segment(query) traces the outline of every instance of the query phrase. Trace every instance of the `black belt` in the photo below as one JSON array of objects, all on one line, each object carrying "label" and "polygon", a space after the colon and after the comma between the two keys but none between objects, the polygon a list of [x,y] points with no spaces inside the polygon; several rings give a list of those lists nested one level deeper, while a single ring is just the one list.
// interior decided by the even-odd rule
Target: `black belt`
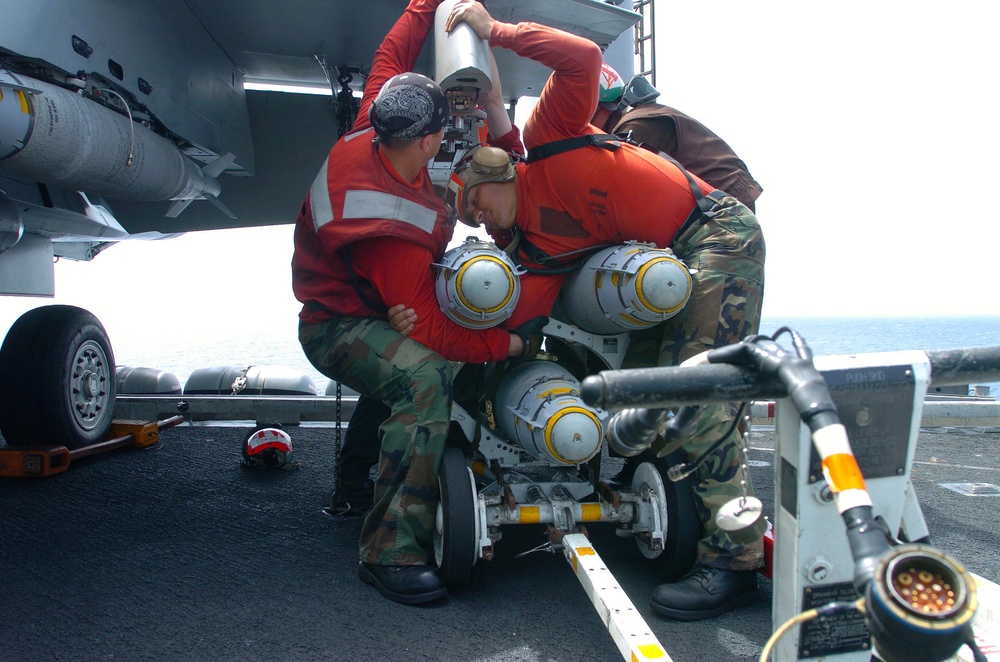
[{"label": "black belt", "polygon": [[[695,206],[678,231],[674,236],[675,240],[679,238],[686,232],[699,222],[706,218],[705,211],[699,206]],[[719,189],[715,189],[703,197],[708,198],[716,201],[720,201],[729,194]]]}]

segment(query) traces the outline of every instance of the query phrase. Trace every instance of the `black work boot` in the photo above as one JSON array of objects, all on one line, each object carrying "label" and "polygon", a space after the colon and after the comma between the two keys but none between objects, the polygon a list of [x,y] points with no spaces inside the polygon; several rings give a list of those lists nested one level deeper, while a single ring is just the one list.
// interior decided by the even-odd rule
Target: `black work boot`
[{"label": "black work boot", "polygon": [[674,619],[691,621],[712,618],[735,608],[749,605],[757,599],[757,570],[737,571],[696,565],[688,574],[676,582],[661,585],[654,589],[651,598],[651,606],[658,614]]},{"label": "black work boot", "polygon": [[360,562],[358,568],[359,579],[364,582],[373,586],[388,599],[403,604],[420,604],[444,597],[447,593],[447,588],[437,568],[423,565],[407,566],[385,566]]},{"label": "black work boot", "polygon": [[330,506],[325,509],[329,515],[349,517],[363,516],[372,508],[374,501],[374,483],[369,477],[359,481],[341,480],[340,484],[333,493]]}]

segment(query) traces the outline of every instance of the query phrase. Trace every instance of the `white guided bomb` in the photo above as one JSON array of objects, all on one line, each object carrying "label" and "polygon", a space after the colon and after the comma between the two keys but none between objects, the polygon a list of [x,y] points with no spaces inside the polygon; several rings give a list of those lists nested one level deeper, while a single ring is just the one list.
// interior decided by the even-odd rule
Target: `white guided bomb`
[{"label": "white guided bomb", "polygon": [[573,465],[586,462],[600,451],[603,437],[603,412],[585,404],[580,397],[580,384],[570,372],[558,364],[544,360],[535,360],[518,365],[506,374],[498,386],[494,404],[498,424],[509,440],[518,443],[524,450],[537,459],[563,465]]},{"label": "white guided bomb", "polygon": [[670,250],[657,248],[650,243],[628,242],[623,245],[606,248],[590,256],[578,270],[568,277],[561,290],[558,311],[572,323],[589,332],[599,334],[614,334],[650,327],[676,315],[691,297],[692,279],[689,269]]},{"label": "white guided bomb", "polygon": [[445,29],[445,24],[450,13],[457,0],[444,0],[435,12],[435,79],[446,94],[453,114],[459,117],[475,110],[478,100],[485,97],[492,89],[490,50],[487,40],[480,39],[467,23],[458,23],[450,32]]},{"label": "white guided bomb", "polygon": [[458,324],[466,328],[479,329],[494,327],[509,318],[517,303],[520,292],[520,275],[525,272],[514,264],[510,257],[494,244],[470,237],[463,244],[446,252],[439,263],[435,263],[435,290],[439,306],[444,314]]}]

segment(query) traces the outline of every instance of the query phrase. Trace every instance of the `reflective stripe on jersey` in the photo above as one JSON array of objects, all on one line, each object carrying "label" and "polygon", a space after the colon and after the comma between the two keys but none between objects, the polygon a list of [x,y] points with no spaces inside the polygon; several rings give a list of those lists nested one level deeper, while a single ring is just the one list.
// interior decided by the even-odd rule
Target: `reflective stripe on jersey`
[{"label": "reflective stripe on jersey", "polygon": [[346,191],[344,206],[344,218],[372,218],[402,221],[414,226],[429,234],[433,232],[437,215],[437,211],[410,200],[384,192],[361,190]]},{"label": "reflective stripe on jersey", "polygon": [[331,204],[327,178],[329,157],[323,164],[312,184],[309,195],[310,201],[311,214],[314,226],[314,230],[318,231],[325,224],[333,220],[333,214]]},{"label": "reflective stripe on jersey", "polygon": [[359,131],[349,133],[345,135],[343,139],[346,143],[375,130],[369,126],[369,128]]}]

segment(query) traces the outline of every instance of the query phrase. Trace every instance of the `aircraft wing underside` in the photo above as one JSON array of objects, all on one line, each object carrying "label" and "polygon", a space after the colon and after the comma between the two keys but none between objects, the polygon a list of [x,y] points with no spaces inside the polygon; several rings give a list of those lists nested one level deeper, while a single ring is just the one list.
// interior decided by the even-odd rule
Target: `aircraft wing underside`
[{"label": "aircraft wing underside", "polygon": [[[320,2],[313,0],[288,0],[278,3],[268,0],[248,0],[240,2],[212,0],[184,0],[187,6],[249,81],[289,83],[329,88],[322,68],[316,64],[315,54],[324,54],[335,64],[366,68],[382,38],[406,6],[405,0],[395,0],[361,3],[351,0]],[[491,0],[488,7],[495,18],[508,22],[533,21],[560,28],[588,38],[602,45],[608,45],[635,23],[634,13],[596,0]],[[532,93],[504,79],[504,84],[511,96],[517,97]],[[428,55],[430,49],[425,49],[422,69],[430,70]]]},{"label": "aircraft wing underside", "polygon": [[[13,248],[34,242],[36,255],[51,241],[53,255],[89,260],[110,242],[144,233],[152,237],[188,231],[292,222],[318,167],[339,133],[336,97],[261,91],[251,84],[292,85],[330,92],[340,90],[339,73],[350,72],[352,94],[359,96],[375,50],[406,4],[406,0],[381,0],[363,3],[349,0],[53,0],[0,0],[0,225],[0,276]],[[512,22],[529,20],[559,27],[594,40],[627,72],[632,69],[632,27],[640,16],[623,7],[596,0],[491,0],[490,10],[497,19]],[[539,65],[499,50],[496,54],[507,100],[538,95],[550,71]],[[418,60],[416,70],[433,75],[433,35]]]}]

